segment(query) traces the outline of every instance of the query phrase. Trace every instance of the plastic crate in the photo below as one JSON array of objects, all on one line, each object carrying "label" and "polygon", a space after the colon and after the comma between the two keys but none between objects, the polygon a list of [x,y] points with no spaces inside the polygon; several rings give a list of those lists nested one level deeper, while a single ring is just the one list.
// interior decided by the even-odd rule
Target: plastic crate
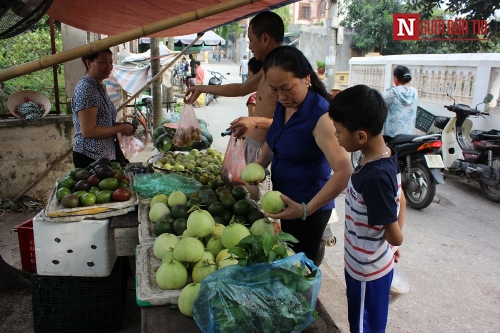
[{"label": "plastic crate", "polygon": [[36,272],[36,264],[35,247],[34,240],[33,223],[33,219],[30,219],[14,227],[12,231],[18,233],[18,238],[20,253],[22,268],[22,270],[30,272]]},{"label": "plastic crate", "polygon": [[96,278],[86,277],[41,276],[36,274],[32,276],[31,281],[33,310],[34,328],[36,333],[49,332],[104,332],[119,331],[121,327],[124,295],[124,278],[119,272],[113,272],[110,276]]},{"label": "plastic crate", "polygon": [[427,133],[430,129],[431,127],[434,123],[436,116],[422,108],[423,107],[418,106],[417,109],[417,113],[415,127],[420,130]]}]

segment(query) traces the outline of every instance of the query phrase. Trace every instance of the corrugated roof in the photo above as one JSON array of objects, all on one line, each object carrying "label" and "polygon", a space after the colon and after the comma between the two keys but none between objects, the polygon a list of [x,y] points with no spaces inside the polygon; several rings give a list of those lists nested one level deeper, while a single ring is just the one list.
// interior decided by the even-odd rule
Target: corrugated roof
[{"label": "corrugated roof", "polygon": [[[206,7],[225,2],[230,2],[231,0],[222,1],[218,0],[198,0],[194,1],[180,0],[107,0],[103,1],[85,0],[54,0],[48,12],[49,16],[53,19],[83,30],[112,36],[129,30]],[[201,32],[238,20],[252,16],[261,11],[281,7],[299,0],[256,0],[255,3],[198,20],[194,22],[187,23],[153,34],[148,37],[171,37]]]}]

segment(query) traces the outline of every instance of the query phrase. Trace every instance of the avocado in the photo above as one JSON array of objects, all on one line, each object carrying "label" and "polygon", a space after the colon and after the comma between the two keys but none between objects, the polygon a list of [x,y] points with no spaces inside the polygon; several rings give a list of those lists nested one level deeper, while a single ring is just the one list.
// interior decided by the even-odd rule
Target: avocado
[{"label": "avocado", "polygon": [[75,191],[82,191],[80,190],[86,191],[90,191],[88,190],[92,187],[88,180],[81,180],[77,182],[74,187],[75,189]]},{"label": "avocado", "polygon": [[94,162],[93,162],[91,166],[93,167],[97,165],[102,164],[110,165],[111,162],[109,158],[103,157],[98,159]]},{"label": "avocado", "polygon": [[61,204],[66,208],[73,208],[78,207],[79,203],[79,197],[73,194],[68,194],[61,199]]},{"label": "avocado", "polygon": [[77,181],[86,180],[93,174],[91,171],[86,170],[82,170],[77,173],[76,172],[75,178]]},{"label": "avocado", "polygon": [[74,187],[75,183],[76,183],[74,179],[70,177],[66,177],[64,178],[58,182],[57,187],[57,189],[60,189],[61,187],[65,187],[70,189]]},{"label": "avocado", "polygon": [[98,168],[95,172],[98,177],[104,180],[104,179],[109,178],[113,178],[115,177],[115,173],[110,167],[109,169],[105,168]]},{"label": "avocado", "polygon": [[107,203],[111,201],[111,196],[113,192],[112,190],[103,190],[97,193],[95,202],[96,204]]},{"label": "avocado", "polygon": [[117,179],[113,178],[106,178],[99,183],[98,186],[101,190],[111,190],[113,191],[118,188],[119,183]]}]

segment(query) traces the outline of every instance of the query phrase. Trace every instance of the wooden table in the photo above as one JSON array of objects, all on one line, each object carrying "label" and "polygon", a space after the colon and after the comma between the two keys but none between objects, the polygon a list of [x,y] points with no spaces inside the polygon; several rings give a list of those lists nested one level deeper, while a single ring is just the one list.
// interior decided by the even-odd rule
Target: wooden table
[{"label": "wooden table", "polygon": [[[193,319],[180,313],[179,310],[170,306],[156,306],[152,307],[141,308],[141,333],[198,333],[201,332]],[[324,307],[318,298],[316,309],[319,316],[314,322],[303,331],[305,333],[340,333],[340,331],[329,315]]]}]

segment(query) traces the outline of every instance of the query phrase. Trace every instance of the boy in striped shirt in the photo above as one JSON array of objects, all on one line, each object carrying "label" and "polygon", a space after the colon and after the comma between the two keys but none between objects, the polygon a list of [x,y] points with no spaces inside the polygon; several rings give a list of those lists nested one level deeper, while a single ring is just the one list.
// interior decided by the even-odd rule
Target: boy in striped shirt
[{"label": "boy in striped shirt", "polygon": [[348,316],[351,333],[378,333],[385,332],[388,315],[390,286],[392,281],[394,261],[400,260],[398,247],[403,241],[402,229],[404,221],[405,201],[401,189],[401,177],[396,152],[386,146],[381,132],[387,115],[387,107],[379,92],[364,85],[358,85],[340,92],[330,104],[329,115],[333,119],[340,145],[350,152],[361,150],[364,154],[363,159],[350,177],[346,191],[345,210],[345,228],[344,253],[348,306]]}]

